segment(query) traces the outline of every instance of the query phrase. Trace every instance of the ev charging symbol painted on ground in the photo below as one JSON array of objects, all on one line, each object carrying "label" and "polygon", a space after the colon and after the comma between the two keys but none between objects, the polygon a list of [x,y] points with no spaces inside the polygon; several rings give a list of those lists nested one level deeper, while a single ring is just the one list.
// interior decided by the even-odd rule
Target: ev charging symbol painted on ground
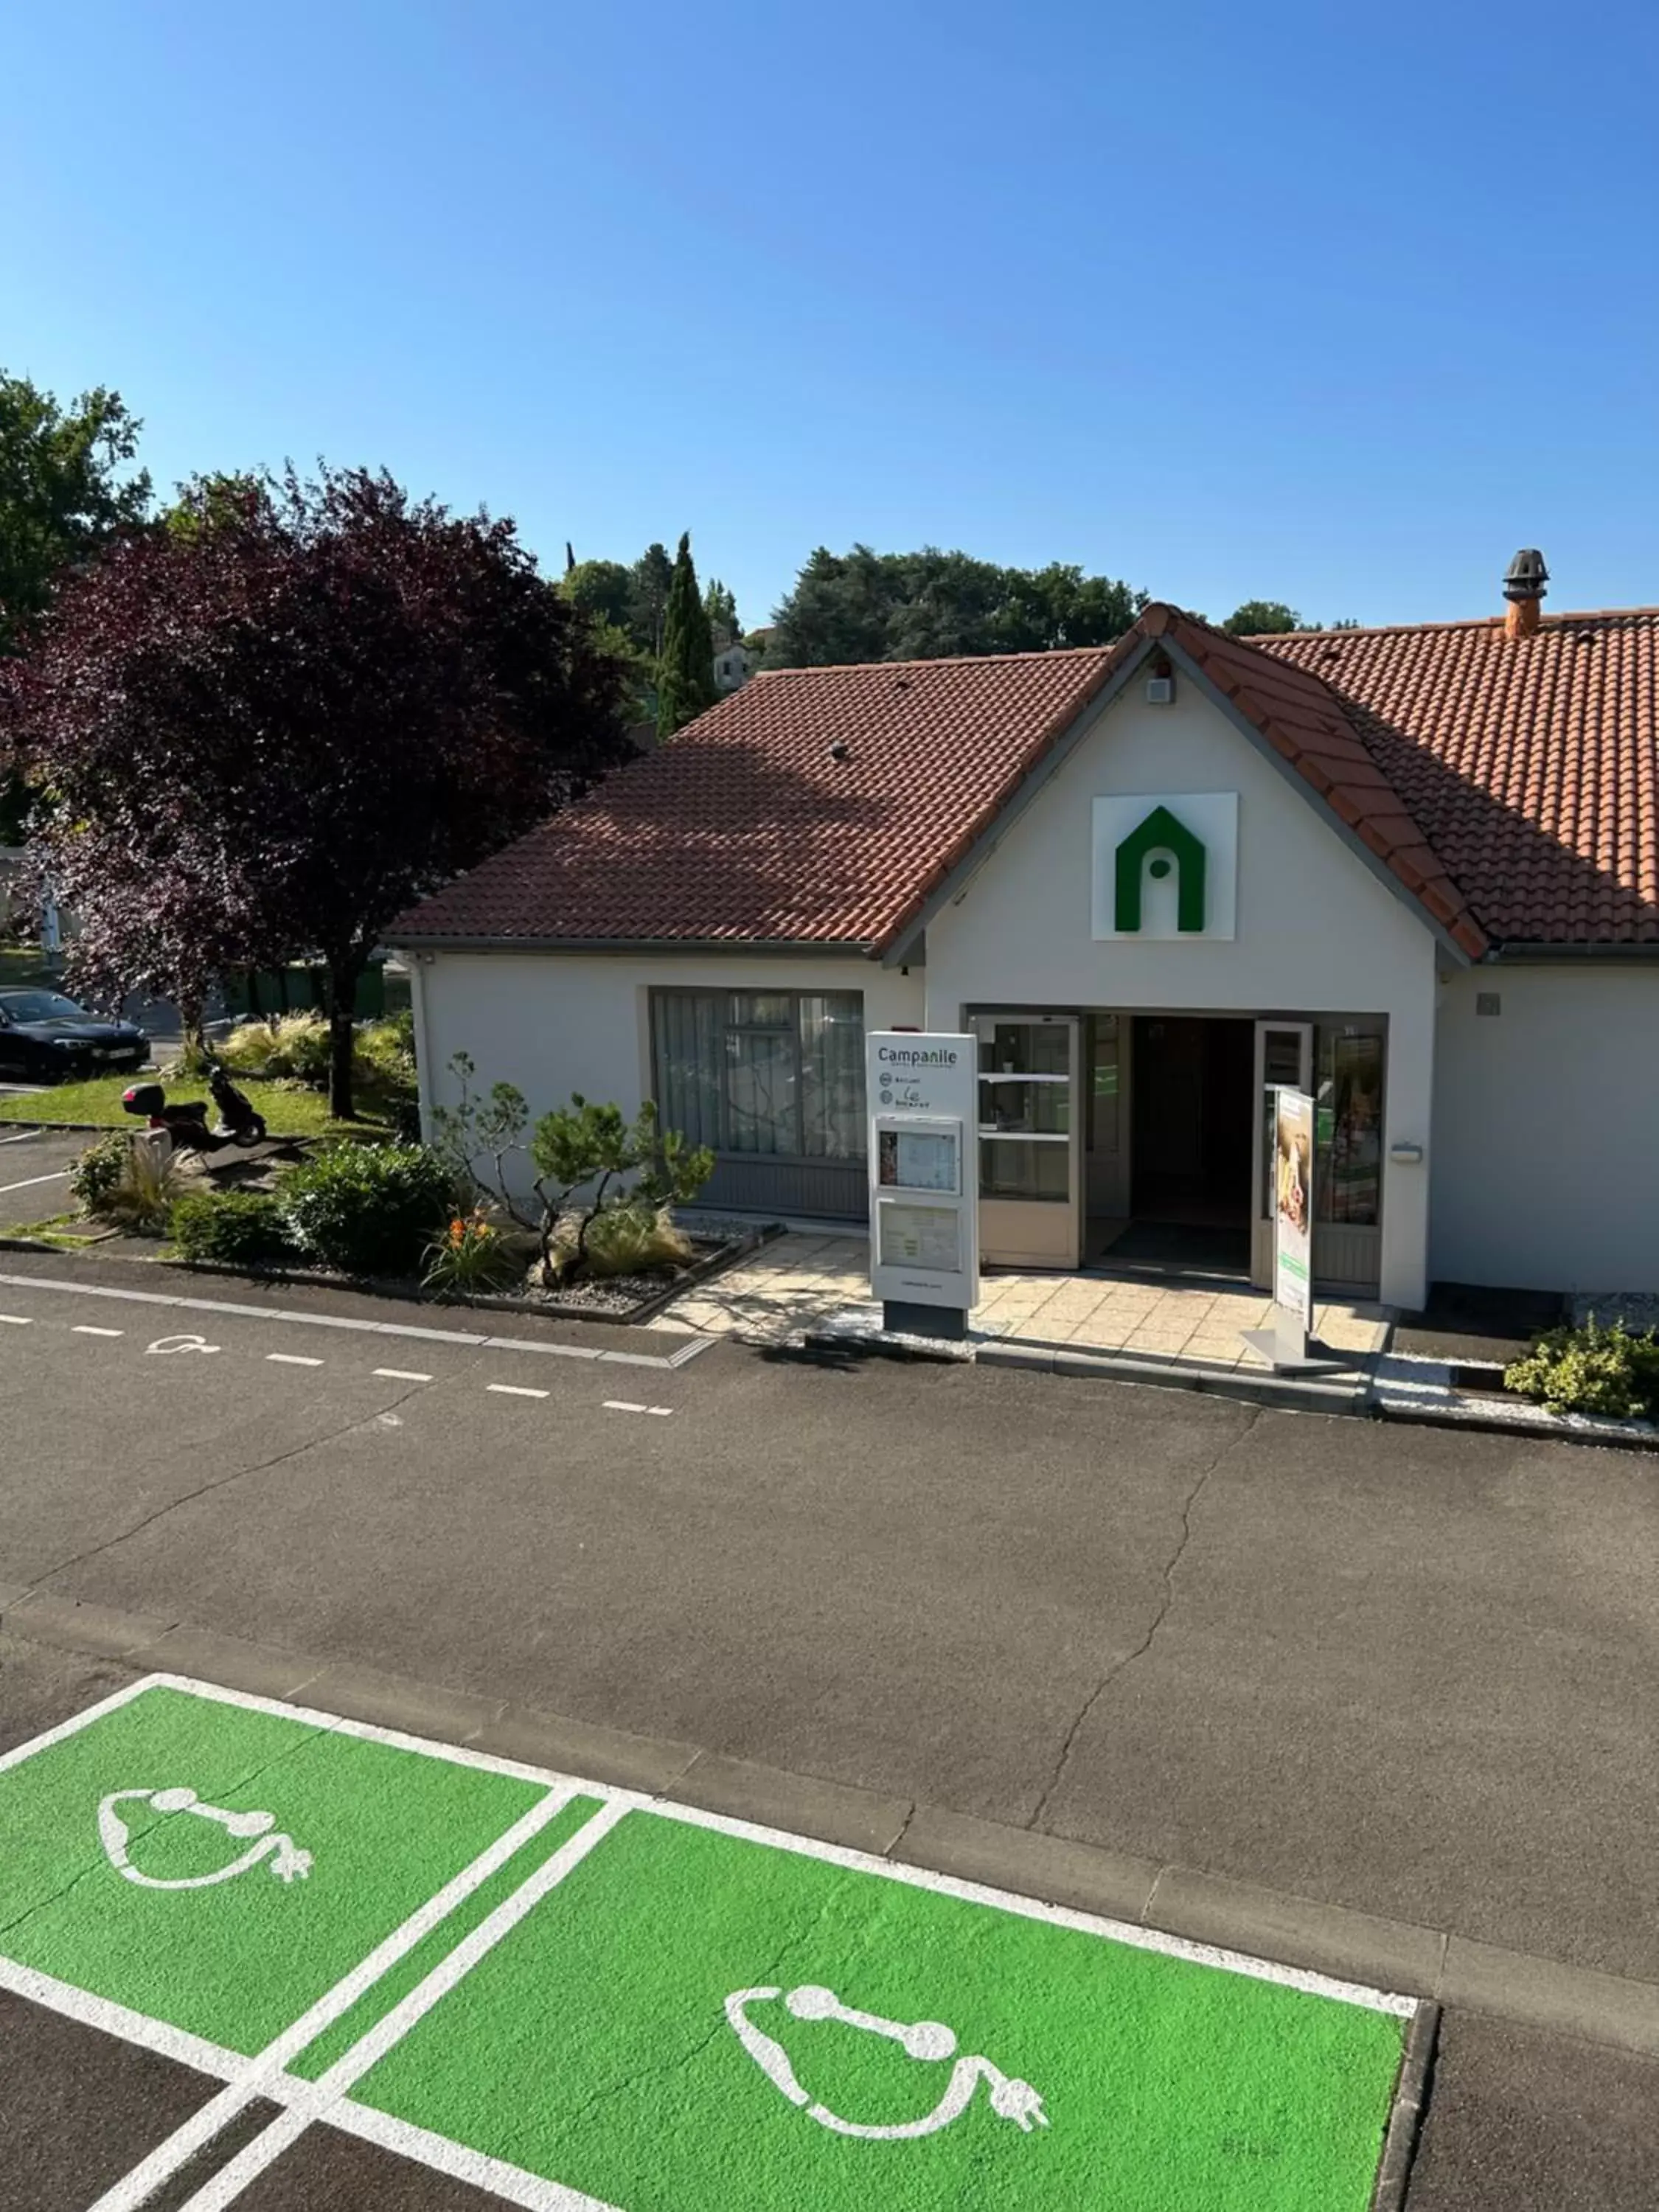
[{"label": "ev charging symbol painted on ground", "polygon": [[[311,1853],[297,1848],[289,1836],[275,1831],[275,1814],[264,1810],[236,1812],[207,1804],[188,1786],[118,1790],[102,1799],[97,1814],[100,1840],[112,1865],[125,1880],[145,1887],[170,1890],[202,1888],[234,1879],[269,1857],[270,1872],[288,1886],[295,1878],[307,1879],[313,1862]],[[163,1814],[188,1814],[222,1826],[231,1837],[258,1838],[240,1857],[216,1871],[194,1876],[167,1879],[150,1876],[131,1864],[127,1853],[130,1828],[117,1807],[140,1800]]]},{"label": "ev charging symbol painted on ground", "polygon": [[920,2120],[887,2126],[849,2122],[809,2099],[781,2045],[748,2019],[749,2006],[781,1998],[786,2010],[797,2020],[833,2021],[897,2041],[913,2060],[941,2063],[956,2054],[958,2039],[951,2027],[939,2022],[902,2023],[843,2005],[832,1990],[816,1985],[802,1985],[786,1992],[776,1987],[758,1987],[733,1992],[724,2002],[728,2021],[745,2051],[782,2094],[822,2127],[845,2136],[878,2142],[920,2138],[946,2128],[967,2109],[981,2078],[989,2085],[991,2108],[999,2117],[1016,2122],[1023,2133],[1050,2125],[1039,2094],[1027,2082],[1006,2076],[986,2057],[966,2054],[957,2057],[945,2092],[933,2111]]}]

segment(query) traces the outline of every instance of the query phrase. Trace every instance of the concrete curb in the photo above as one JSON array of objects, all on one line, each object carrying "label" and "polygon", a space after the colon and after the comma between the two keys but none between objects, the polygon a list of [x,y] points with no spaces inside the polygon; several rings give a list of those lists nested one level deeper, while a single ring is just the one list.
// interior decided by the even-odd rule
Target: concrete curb
[{"label": "concrete curb", "polygon": [[[1659,1984],[1639,1982],[1222,1876],[723,1755],[683,1741],[644,1736],[417,1680],[350,1662],[293,1653],[177,1621],[81,1602],[39,1587],[0,1587],[0,1630],[27,1642],[114,1661],[139,1672],[170,1671],[417,1735],[468,1745],[543,1767],[796,1832],[1041,1900],[1419,1997],[1424,2024],[1408,2041],[1389,2149],[1407,2174],[1425,2092],[1439,2008],[1446,2005],[1646,2057],[1659,2057]],[[1396,2212],[1403,2199],[1377,2197],[1372,2212]]]},{"label": "concrete curb", "polygon": [[1442,2009],[1437,2003],[1429,2002],[1420,2006],[1409,2027],[1370,2212],[1405,2212],[1412,2171],[1421,2132]]},{"label": "concrete curb", "polygon": [[1363,1375],[1341,1382],[1299,1380],[1267,1371],[1152,1364],[1118,1353],[992,1343],[977,1347],[978,1364],[1056,1374],[1066,1377],[1139,1384],[1234,1398],[1285,1409],[1347,1415],[1369,1413],[1369,1381]]}]

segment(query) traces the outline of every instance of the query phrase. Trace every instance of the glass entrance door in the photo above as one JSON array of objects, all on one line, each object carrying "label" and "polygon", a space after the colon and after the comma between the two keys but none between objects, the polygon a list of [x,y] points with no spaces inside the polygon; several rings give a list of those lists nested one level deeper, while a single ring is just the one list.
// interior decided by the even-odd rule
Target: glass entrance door
[{"label": "glass entrance door", "polygon": [[983,1263],[1068,1268],[1079,1265],[1082,1237],[1081,1118],[1079,1109],[1080,1019],[1074,1016],[995,1012],[975,1017],[972,1026],[978,1042],[981,1255]]},{"label": "glass entrance door", "polygon": [[1310,1023],[1264,1019],[1255,1024],[1255,1110],[1254,1139],[1251,1279],[1255,1285],[1270,1291],[1273,1286],[1275,1189],[1275,1088],[1286,1086],[1310,1092],[1312,1086],[1314,1025]]}]

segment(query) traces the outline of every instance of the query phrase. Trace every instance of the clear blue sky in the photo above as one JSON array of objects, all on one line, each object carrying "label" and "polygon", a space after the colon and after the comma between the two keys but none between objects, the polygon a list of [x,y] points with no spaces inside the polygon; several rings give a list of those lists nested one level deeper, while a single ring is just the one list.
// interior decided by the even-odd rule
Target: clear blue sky
[{"label": "clear blue sky", "polygon": [[746,622],[762,621],[811,546],[945,544],[1020,564],[1071,559],[1218,616],[1245,596],[1284,597],[1316,618],[1419,619],[1494,611],[1503,567],[1521,544],[1545,549],[1557,609],[1659,601],[1659,9],[1649,0],[1441,0],[1365,9],[1331,0],[1207,0],[1133,10],[1079,0],[840,0],[840,5],[563,5],[563,0],[86,1],[74,9],[11,9],[0,51],[0,363],[61,392],[112,382],[146,420],[144,454],[162,488],[190,471],[295,458],[385,463],[413,487],[514,514],[544,560],[635,552],[690,526],[701,568],[731,582]]}]

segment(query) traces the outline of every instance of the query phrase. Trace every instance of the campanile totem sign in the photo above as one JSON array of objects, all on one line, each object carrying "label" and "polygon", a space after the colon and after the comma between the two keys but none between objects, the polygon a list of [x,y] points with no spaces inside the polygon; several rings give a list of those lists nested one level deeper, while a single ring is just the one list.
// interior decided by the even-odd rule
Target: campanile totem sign
[{"label": "campanile totem sign", "polygon": [[866,1039],[872,1290],[884,1303],[885,1327],[909,1333],[963,1339],[979,1293],[976,1041],[963,1034],[896,1031],[872,1033]]}]

